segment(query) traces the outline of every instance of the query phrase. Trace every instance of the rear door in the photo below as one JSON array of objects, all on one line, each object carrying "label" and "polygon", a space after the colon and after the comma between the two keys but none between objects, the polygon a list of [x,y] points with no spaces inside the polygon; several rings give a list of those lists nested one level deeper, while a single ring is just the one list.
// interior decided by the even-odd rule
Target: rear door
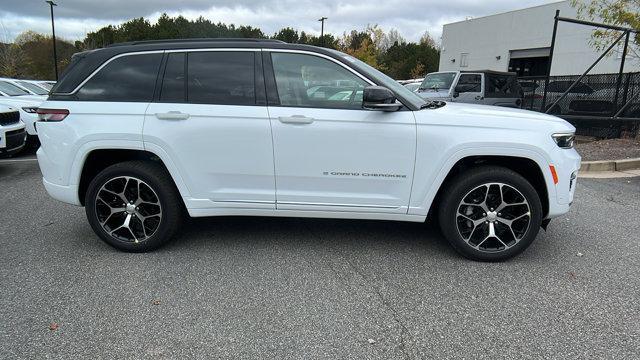
[{"label": "rear door", "polygon": [[484,104],[491,105],[509,107],[520,107],[522,100],[523,92],[515,76],[505,74],[485,73]]},{"label": "rear door", "polygon": [[363,110],[362,105],[363,88],[372,83],[335,60],[312,53],[274,50],[265,54],[265,76],[268,92],[270,117],[273,130],[277,197],[277,210],[407,213],[415,158],[416,128],[414,114],[408,110],[390,112]]},{"label": "rear door", "polygon": [[259,49],[213,49],[203,50],[166,52],[156,100],[147,109],[144,130],[145,148],[166,152],[179,171],[193,199],[186,199],[191,208],[234,207],[268,209],[275,209],[275,190],[271,130],[267,110]]}]

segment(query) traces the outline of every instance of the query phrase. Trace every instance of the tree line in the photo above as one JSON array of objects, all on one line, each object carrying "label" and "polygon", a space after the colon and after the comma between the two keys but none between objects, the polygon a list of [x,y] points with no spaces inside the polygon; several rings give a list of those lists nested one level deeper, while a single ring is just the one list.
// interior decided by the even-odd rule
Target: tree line
[{"label": "tree line", "polygon": [[[396,79],[416,78],[438,69],[440,52],[437,42],[426,32],[418,42],[407,41],[394,29],[386,32],[376,25],[344,33],[340,36],[325,34],[321,37],[287,27],[271,35],[265,34],[260,28],[249,26],[237,26],[233,24],[216,23],[202,17],[190,21],[182,16],[172,17],[163,13],[155,24],[142,17],[129,20],[119,25],[108,25],[96,31],[87,33],[82,41],[70,42],[57,38],[58,65],[61,72],[68,64],[73,53],[107,46],[116,43],[132,41],[189,38],[266,38],[282,40],[289,43],[314,45],[340,50],[360,59]],[[51,36],[26,31],[18,36],[13,43],[0,44],[0,76],[37,79],[54,79]]]}]

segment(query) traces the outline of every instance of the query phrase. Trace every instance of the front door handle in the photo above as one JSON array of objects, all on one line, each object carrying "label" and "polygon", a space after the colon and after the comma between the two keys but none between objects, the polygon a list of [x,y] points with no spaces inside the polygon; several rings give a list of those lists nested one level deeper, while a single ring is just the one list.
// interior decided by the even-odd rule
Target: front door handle
[{"label": "front door handle", "polygon": [[477,96],[476,95],[475,100],[482,100],[485,98],[482,96]]},{"label": "front door handle", "polygon": [[155,115],[158,119],[167,120],[185,120],[189,118],[190,116],[189,114],[180,112],[181,111],[168,111],[170,112],[162,113],[156,113]]},{"label": "front door handle", "polygon": [[295,124],[309,124],[313,123],[314,119],[312,118],[301,115],[293,115],[291,116],[282,116],[278,118],[280,122],[284,123]]}]

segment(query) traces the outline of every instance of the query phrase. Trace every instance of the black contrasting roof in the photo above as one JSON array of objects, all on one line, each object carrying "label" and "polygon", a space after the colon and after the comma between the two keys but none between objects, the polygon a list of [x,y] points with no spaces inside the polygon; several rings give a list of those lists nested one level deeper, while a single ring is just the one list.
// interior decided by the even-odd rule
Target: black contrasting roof
[{"label": "black contrasting roof", "polygon": [[56,94],[70,93],[88,76],[109,59],[120,54],[153,51],[189,49],[210,48],[264,48],[291,49],[311,51],[337,58],[335,54],[323,48],[309,45],[291,44],[276,40],[258,39],[239,39],[215,38],[213,39],[177,39],[141,41],[117,44],[103,48],[81,52],[74,54],[69,65],[61,76],[56,85],[52,88],[51,93]]},{"label": "black contrasting roof", "polygon": [[263,43],[286,43],[284,41],[273,39],[241,38],[192,38],[188,39],[174,39],[152,40],[135,41],[127,42],[116,43],[106,46],[111,47],[132,45],[155,44],[163,44],[174,43],[187,42],[191,43],[198,42],[240,42]]}]

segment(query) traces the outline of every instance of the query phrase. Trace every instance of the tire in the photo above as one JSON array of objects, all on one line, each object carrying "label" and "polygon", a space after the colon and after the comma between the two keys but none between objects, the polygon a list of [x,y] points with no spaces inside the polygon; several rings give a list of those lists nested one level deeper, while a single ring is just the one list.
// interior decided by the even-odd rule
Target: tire
[{"label": "tire", "polygon": [[106,243],[122,251],[129,252],[147,252],[158,248],[171,239],[180,225],[183,214],[183,204],[171,177],[164,168],[150,161],[127,161],[110,166],[99,173],[89,184],[85,197],[85,209],[88,220],[95,233]]},{"label": "tire", "polygon": [[443,199],[438,210],[438,219],[442,233],[455,250],[469,259],[479,261],[501,261],[509,259],[521,253],[533,242],[539,231],[543,215],[541,202],[538,193],[528,181],[519,174],[509,169],[495,166],[482,166],[461,173],[450,182],[445,190]]}]

